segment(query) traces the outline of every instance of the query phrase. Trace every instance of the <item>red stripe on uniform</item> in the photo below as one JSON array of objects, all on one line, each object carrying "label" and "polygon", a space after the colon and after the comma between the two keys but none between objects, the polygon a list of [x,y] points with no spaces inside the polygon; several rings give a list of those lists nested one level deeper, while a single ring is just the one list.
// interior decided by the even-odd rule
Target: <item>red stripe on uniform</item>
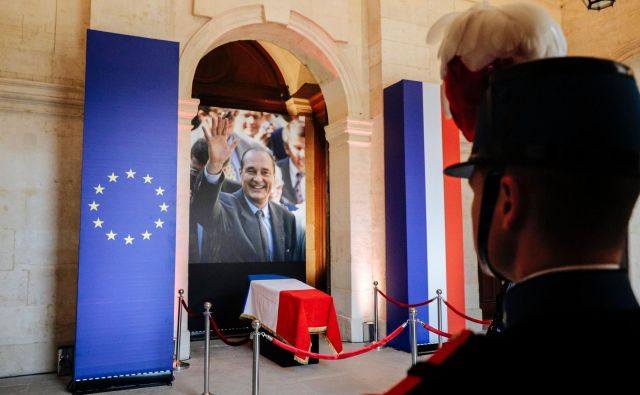
[{"label": "red stripe on uniform", "polygon": [[431,364],[438,365],[444,362],[448,358],[468,340],[472,335],[474,333],[468,330],[464,330],[458,335],[447,342],[443,344],[442,348],[435,353],[429,358],[428,363]]},{"label": "red stripe on uniform", "polygon": [[406,378],[397,384],[383,395],[400,395],[405,394],[413,389],[422,382],[422,378],[415,376],[407,376]]}]

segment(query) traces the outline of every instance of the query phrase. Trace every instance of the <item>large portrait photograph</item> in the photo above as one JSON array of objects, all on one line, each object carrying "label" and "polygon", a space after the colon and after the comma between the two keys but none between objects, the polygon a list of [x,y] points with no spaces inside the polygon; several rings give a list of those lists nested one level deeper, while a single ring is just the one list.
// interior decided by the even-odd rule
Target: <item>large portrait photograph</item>
[{"label": "large portrait photograph", "polygon": [[[275,274],[305,280],[306,246],[306,210],[305,117],[201,105],[192,120],[190,161],[189,270],[190,301],[207,301],[213,302],[217,321],[225,328],[236,328],[244,325],[238,319],[246,294],[247,276],[263,273]],[[202,325],[190,320],[190,330],[199,330]]]},{"label": "large portrait photograph", "polygon": [[[305,262],[305,225],[306,221],[305,190],[305,117],[290,118],[279,114],[202,106],[193,120],[191,159],[190,263]],[[207,164],[211,169],[210,152],[219,150],[216,141],[230,151],[219,174],[209,174]],[[226,123],[224,136],[215,135],[214,124]]]}]

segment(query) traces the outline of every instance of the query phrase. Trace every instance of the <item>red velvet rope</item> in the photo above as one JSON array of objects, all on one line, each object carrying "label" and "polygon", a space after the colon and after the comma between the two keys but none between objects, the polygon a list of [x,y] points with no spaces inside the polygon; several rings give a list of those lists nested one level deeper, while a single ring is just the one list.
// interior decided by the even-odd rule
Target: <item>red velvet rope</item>
[{"label": "red velvet rope", "polygon": [[[251,340],[248,336],[236,342],[231,341],[222,334],[219,329],[217,325],[211,316],[208,317],[212,326],[218,337],[226,344],[232,346],[239,346],[247,343]],[[193,312],[187,305],[183,299],[182,301],[182,305],[188,313],[190,317],[194,318],[198,318],[201,316],[198,314]]]},{"label": "red velvet rope", "polygon": [[413,308],[423,306],[428,304],[432,302],[437,298],[435,297],[427,300],[423,302],[412,304],[408,304],[400,302],[388,296],[379,289],[376,288],[377,292],[381,294],[386,300],[401,307]]},{"label": "red velvet rope", "polygon": [[251,340],[249,336],[243,338],[238,341],[231,341],[226,338],[220,331],[217,325],[211,316],[209,314],[209,320],[214,330],[219,338],[226,344],[230,346],[239,346],[243,345],[247,343]]},{"label": "red velvet rope", "polygon": [[445,300],[443,298],[443,301],[447,307],[449,307],[453,312],[462,317],[470,321],[481,324],[486,325],[488,325],[493,321],[489,320],[481,320],[471,317],[468,316],[459,311],[450,304]]},{"label": "red velvet rope", "polygon": [[282,342],[274,337],[270,338],[272,343],[286,350],[296,354],[301,354],[307,357],[326,360],[338,360],[345,359],[359,355],[381,346],[384,345],[397,336],[405,329],[406,325],[403,324],[386,337],[378,341],[360,349],[335,355],[319,354],[299,349]]},{"label": "red velvet rope", "polygon": [[436,334],[444,337],[449,338],[452,336],[450,333],[448,333],[441,331],[436,328],[433,327],[426,323],[422,323],[422,326],[429,331],[430,331]]},{"label": "red velvet rope", "polygon": [[187,305],[184,300],[181,301],[182,305],[187,312],[190,317],[193,318],[198,318],[201,316],[198,314],[193,312]]}]

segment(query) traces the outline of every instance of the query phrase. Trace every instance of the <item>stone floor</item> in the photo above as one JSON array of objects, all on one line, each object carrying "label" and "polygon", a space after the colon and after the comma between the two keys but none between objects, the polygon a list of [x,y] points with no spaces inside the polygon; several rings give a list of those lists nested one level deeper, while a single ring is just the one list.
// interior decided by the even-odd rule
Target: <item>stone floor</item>
[{"label": "stone floor", "polygon": [[[321,361],[316,365],[300,366],[284,368],[265,358],[260,358],[260,393],[264,395],[314,394],[358,394],[383,392],[404,377],[410,364],[410,354],[389,348],[385,348],[379,351],[374,350],[354,358],[337,361]],[[252,352],[250,345],[239,347],[229,347],[215,339],[212,343],[210,370],[210,392],[217,395],[232,394],[251,394]],[[118,393],[141,395],[199,395],[203,393],[203,369],[204,341],[191,342],[192,359],[188,361],[191,365],[189,369],[175,373],[175,379],[172,386],[143,388],[122,391]],[[35,394],[68,394],[64,389],[70,377],[59,377],[55,373],[0,379],[0,395]],[[356,350],[364,345],[360,343],[344,343],[345,351]],[[320,341],[320,353],[330,353],[329,348],[324,341]]]}]

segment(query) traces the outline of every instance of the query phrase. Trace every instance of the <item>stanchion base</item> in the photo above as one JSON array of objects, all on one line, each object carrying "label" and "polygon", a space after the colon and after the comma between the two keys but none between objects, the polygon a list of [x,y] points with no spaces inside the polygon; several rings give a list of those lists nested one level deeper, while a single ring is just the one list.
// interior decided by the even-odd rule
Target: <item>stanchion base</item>
[{"label": "stanchion base", "polygon": [[176,371],[180,371],[188,369],[190,366],[190,364],[179,360],[174,362],[173,370]]},{"label": "stanchion base", "polygon": [[212,393],[208,392],[204,392],[200,395],[215,395]]}]

